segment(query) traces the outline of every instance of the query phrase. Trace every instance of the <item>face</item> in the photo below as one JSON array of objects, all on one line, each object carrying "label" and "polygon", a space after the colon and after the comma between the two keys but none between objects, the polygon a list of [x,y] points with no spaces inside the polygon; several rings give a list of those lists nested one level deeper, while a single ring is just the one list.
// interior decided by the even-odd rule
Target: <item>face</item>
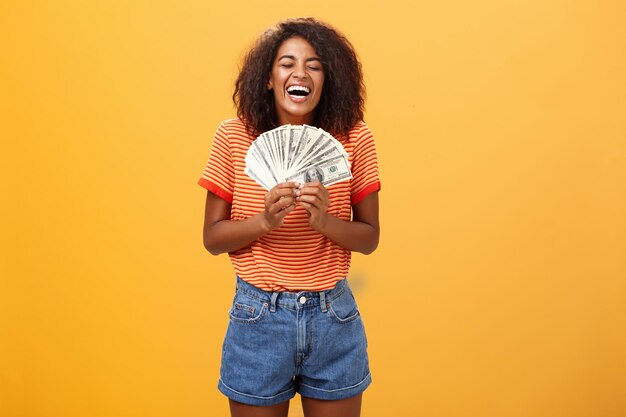
[{"label": "face", "polygon": [[308,182],[318,181],[322,182],[322,176],[320,172],[315,168],[311,168],[306,172],[305,181]]},{"label": "face", "polygon": [[276,111],[280,125],[287,124],[312,124],[315,109],[321,97],[324,80],[324,73],[320,59],[311,45],[301,37],[293,37],[284,41],[278,49],[269,78],[268,89],[273,90]]}]

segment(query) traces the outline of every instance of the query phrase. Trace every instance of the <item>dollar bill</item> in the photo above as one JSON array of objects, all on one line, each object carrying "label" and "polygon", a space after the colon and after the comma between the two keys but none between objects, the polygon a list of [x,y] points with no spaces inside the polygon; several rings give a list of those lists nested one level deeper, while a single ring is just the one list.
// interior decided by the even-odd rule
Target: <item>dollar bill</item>
[{"label": "dollar bill", "polygon": [[348,159],[348,155],[340,141],[322,129],[307,125],[284,125],[266,132],[255,139],[249,148],[245,158],[246,165],[244,172],[264,188],[268,190],[281,182],[289,181],[308,182],[318,180],[326,186],[352,178]]},{"label": "dollar bill", "polygon": [[352,178],[352,176],[347,159],[343,155],[327,160],[314,165],[310,165],[286,179],[289,181],[296,181],[302,183],[317,181],[321,182],[326,187],[327,187],[338,182]]}]

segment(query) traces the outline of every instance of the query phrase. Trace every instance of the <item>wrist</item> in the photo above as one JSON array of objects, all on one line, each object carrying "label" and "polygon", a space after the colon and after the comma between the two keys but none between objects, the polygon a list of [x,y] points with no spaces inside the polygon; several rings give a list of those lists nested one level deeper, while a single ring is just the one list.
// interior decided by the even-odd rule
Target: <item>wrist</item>
[{"label": "wrist", "polygon": [[261,231],[261,235],[264,235],[268,233],[273,230],[273,228],[270,222],[266,219],[265,214],[266,213],[262,212],[258,214],[257,214],[259,226]]},{"label": "wrist", "polygon": [[327,234],[328,226],[330,220],[333,216],[325,212],[320,216],[319,220],[314,228],[316,231],[324,235],[326,235]]}]

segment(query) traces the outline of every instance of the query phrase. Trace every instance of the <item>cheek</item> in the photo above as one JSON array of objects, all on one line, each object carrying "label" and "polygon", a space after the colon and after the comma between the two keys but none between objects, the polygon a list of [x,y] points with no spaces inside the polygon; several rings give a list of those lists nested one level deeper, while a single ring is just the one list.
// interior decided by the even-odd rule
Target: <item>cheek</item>
[{"label": "cheek", "polygon": [[281,74],[279,70],[275,69],[274,69],[270,72],[269,77],[269,79],[268,84],[272,86],[272,88],[278,88],[281,82]]},{"label": "cheek", "polygon": [[272,91],[274,99],[274,102],[277,103],[281,98],[281,94],[275,87]]},{"label": "cheek", "polygon": [[273,88],[277,87],[276,86],[276,79],[277,81],[276,73],[277,72],[274,71],[270,72],[270,76],[268,81],[267,84]]},{"label": "cheek", "polygon": [[318,96],[321,96],[324,90],[324,78],[323,76],[317,81],[316,85],[318,86],[317,88],[318,92]]}]

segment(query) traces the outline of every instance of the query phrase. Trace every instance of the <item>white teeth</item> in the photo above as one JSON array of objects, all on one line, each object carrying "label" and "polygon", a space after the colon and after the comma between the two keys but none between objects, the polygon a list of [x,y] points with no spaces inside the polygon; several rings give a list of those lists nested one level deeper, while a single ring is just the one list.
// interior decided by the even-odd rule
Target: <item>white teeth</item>
[{"label": "white teeth", "polygon": [[295,85],[288,87],[287,91],[290,93],[297,90],[300,91],[307,92],[305,93],[310,93],[310,89],[308,87],[302,86]]}]

